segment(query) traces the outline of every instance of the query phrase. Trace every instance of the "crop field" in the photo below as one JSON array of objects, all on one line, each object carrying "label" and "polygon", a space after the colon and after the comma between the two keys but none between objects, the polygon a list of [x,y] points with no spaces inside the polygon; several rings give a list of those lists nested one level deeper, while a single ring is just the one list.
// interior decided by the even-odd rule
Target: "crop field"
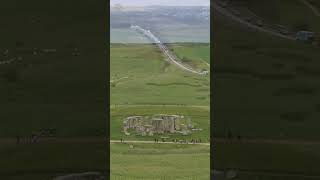
[{"label": "crop field", "polygon": [[210,162],[209,156],[210,152],[210,146],[177,145],[165,144],[133,144],[133,148],[130,148],[130,143],[126,144],[111,144],[111,179],[114,180],[149,180],[154,179],[177,180],[183,180],[187,179],[194,180],[208,180],[210,172],[209,166]]},{"label": "crop field", "polygon": [[[187,136],[172,134],[165,134],[171,143],[172,139],[184,140],[199,139],[203,142],[209,143],[210,131],[210,110],[209,106],[210,98],[210,81],[209,76],[196,75],[182,70],[176,66],[165,61],[163,56],[156,46],[151,44],[111,44],[111,97],[110,140],[117,140],[124,139],[125,143],[110,143],[111,150],[110,154],[111,160],[111,179],[115,180],[120,179],[132,180],[171,179],[197,179],[201,180],[209,179],[209,162],[210,148],[208,145],[178,144],[142,144],[136,143],[130,144],[130,141],[152,141],[165,135],[155,135],[151,137],[144,137],[133,134],[126,136],[123,131],[123,121],[126,117],[135,115],[150,116],[157,114],[175,114],[190,117],[194,126],[203,129]],[[209,49],[207,44],[188,44],[182,43],[180,44],[170,44],[170,49],[179,57],[185,57],[193,61],[194,68],[200,68],[206,66],[209,61]]]}]

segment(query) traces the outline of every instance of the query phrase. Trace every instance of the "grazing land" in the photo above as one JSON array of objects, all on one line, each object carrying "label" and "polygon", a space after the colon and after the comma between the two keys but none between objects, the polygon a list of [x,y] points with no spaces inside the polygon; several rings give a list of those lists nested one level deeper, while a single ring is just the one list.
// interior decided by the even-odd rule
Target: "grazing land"
[{"label": "grazing land", "polygon": [[[158,143],[154,143],[154,138],[161,139],[162,136],[168,136],[171,143],[173,139],[192,141],[190,139],[200,139],[208,144],[210,135],[210,110],[209,106],[210,98],[210,80],[209,75],[197,75],[184,70],[166,61],[160,50],[155,45],[149,44],[111,44],[111,111],[110,134],[111,140],[117,140],[124,139],[124,143],[111,143],[111,179],[128,179],[132,180],[163,179],[195,179],[204,180],[209,178],[210,171],[209,164],[210,146],[203,146],[199,144],[188,144],[172,143],[168,144]],[[151,136],[141,136],[133,135],[126,136],[123,131],[123,121],[126,117],[135,115],[151,116],[155,114],[175,114],[190,117],[194,125],[202,129],[187,136],[176,134],[162,134]],[[190,64],[196,68],[208,67],[210,53],[208,44],[188,43],[169,44],[169,48],[180,58],[190,59]],[[142,143],[148,140],[150,143]]]},{"label": "grazing land", "polygon": [[188,179],[206,180],[209,178],[210,170],[209,168],[210,164],[209,153],[210,155],[210,146],[200,146],[173,144],[133,144],[133,148],[130,148],[130,143],[126,144],[111,144],[111,179],[126,179],[130,180],[151,179],[181,180]]},{"label": "grazing land", "polygon": [[[210,86],[209,75],[203,76],[190,73],[184,71],[166,61],[160,51],[156,46],[148,44],[139,45],[139,44],[132,45],[112,44],[111,47],[111,80],[123,77],[130,77],[113,83],[111,83],[111,104],[149,104],[166,105],[170,104],[199,105],[209,105],[209,100]],[[201,60],[201,55],[198,59],[193,58],[199,53],[196,50],[185,55],[194,61],[199,61],[198,64],[207,64]],[[206,55],[207,57],[210,51],[206,51]],[[180,49],[178,45],[176,49]]]}]

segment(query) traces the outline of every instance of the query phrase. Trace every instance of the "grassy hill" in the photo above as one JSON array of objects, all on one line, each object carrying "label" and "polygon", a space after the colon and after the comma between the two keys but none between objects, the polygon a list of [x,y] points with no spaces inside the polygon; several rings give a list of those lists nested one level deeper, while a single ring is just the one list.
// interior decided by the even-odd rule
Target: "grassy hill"
[{"label": "grassy hill", "polygon": [[[111,110],[110,135],[112,140],[120,140],[122,137],[125,141],[136,140],[144,140],[151,141],[165,135],[157,135],[150,137],[143,137],[132,134],[127,136],[122,132],[123,128],[123,118],[134,115],[151,116],[155,114],[176,114],[190,117],[195,126],[204,130],[192,133],[191,135],[185,136],[174,134],[164,134],[170,138],[185,139],[189,141],[193,138],[200,139],[204,142],[208,142],[210,135],[210,111],[209,107],[210,97],[210,80],[209,76],[203,76],[187,72],[165,61],[163,56],[156,46],[151,44],[111,44]],[[209,146],[195,145],[159,144],[134,144],[131,150],[129,141],[127,144],[111,144],[111,179],[161,179],[209,179],[209,156],[210,150]],[[170,49],[179,57],[190,60],[192,67],[197,68],[208,67],[210,53],[208,44],[186,43],[170,44]]]},{"label": "grassy hill", "polygon": [[[131,45],[111,44],[111,75],[110,77],[113,82],[111,84],[111,104],[156,104],[160,105],[165,104],[205,105],[209,105],[209,90],[210,83],[209,76],[201,76],[186,72],[171,64],[165,61],[156,46],[150,45],[141,45],[135,44]],[[207,66],[202,60],[196,47],[194,52],[184,53],[183,47],[174,46],[177,51],[181,51],[178,55],[183,53],[183,55],[203,66]],[[205,45],[204,47],[200,46],[199,49],[204,52],[203,56],[209,57],[209,50]]]}]

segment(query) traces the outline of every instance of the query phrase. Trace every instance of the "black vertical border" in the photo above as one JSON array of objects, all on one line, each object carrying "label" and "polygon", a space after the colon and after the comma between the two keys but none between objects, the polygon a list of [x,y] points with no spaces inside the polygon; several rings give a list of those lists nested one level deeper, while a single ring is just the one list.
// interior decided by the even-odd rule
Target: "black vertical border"
[{"label": "black vertical border", "polygon": [[214,95],[213,91],[215,86],[214,70],[214,54],[215,56],[214,49],[214,34],[213,27],[214,21],[213,2],[215,0],[210,0],[210,179],[214,179],[213,173],[214,167],[213,163],[214,161],[214,139],[213,135],[214,129],[214,118],[213,120],[214,114]]},{"label": "black vertical border", "polygon": [[106,106],[105,110],[106,114],[105,118],[106,126],[106,141],[107,147],[106,151],[107,155],[106,158],[106,162],[107,176],[109,180],[110,178],[110,0],[105,0],[105,5],[104,7],[106,11],[105,21],[106,37],[106,45],[105,49],[106,55],[106,72],[105,76],[107,80],[106,85]]}]

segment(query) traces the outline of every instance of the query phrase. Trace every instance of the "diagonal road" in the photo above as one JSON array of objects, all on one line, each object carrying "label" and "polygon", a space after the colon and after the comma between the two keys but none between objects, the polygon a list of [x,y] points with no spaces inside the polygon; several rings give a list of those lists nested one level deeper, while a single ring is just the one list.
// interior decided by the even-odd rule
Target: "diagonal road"
[{"label": "diagonal road", "polygon": [[145,36],[152,42],[156,44],[162,52],[167,58],[168,61],[174,64],[180,68],[186,71],[190,71],[189,72],[201,75],[204,75],[208,73],[205,71],[197,71],[192,68],[185,65],[186,64],[181,63],[181,60],[180,60],[172,54],[164,44],[149,30],[146,30],[142,28],[139,26],[131,26],[131,28],[141,33]]},{"label": "diagonal road", "polygon": [[258,31],[270,34],[274,36],[280,37],[285,39],[294,40],[295,40],[295,37],[287,35],[284,35],[280,33],[267,29],[258,26],[248,22],[234,15],[230,12],[224,8],[220,6],[216,3],[213,3],[213,7],[215,11],[237,22],[247,26]]},{"label": "diagonal road", "polygon": [[306,0],[299,0],[310,9],[311,9],[311,10],[314,14],[316,16],[320,17],[320,13],[319,10]]}]

